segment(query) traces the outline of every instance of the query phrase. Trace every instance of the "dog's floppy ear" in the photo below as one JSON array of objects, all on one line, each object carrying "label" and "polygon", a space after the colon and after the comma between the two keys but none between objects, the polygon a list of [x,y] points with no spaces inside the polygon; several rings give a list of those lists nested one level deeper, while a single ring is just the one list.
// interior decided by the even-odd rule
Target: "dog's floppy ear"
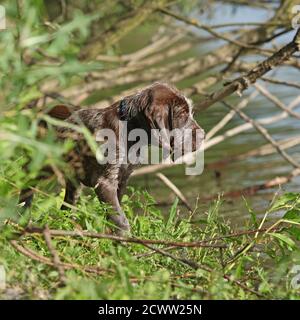
[{"label": "dog's floppy ear", "polygon": [[58,119],[63,120],[67,119],[72,113],[69,106],[64,105],[57,105],[50,109],[51,110],[47,113],[52,117]]},{"label": "dog's floppy ear", "polygon": [[173,123],[173,109],[172,105],[169,105],[168,101],[158,101],[157,103],[153,103],[150,107],[145,109],[144,112],[149,124],[152,129],[156,129],[163,130],[163,129],[172,130],[173,126],[172,121]]},{"label": "dog's floppy ear", "polygon": [[166,150],[172,150],[170,136],[170,132],[168,132],[172,130],[172,117],[173,113],[172,106],[168,105],[167,101],[159,101],[159,104],[154,103],[148,108],[144,112],[146,118],[149,125],[152,130],[152,134],[153,138],[157,141],[162,148]]}]

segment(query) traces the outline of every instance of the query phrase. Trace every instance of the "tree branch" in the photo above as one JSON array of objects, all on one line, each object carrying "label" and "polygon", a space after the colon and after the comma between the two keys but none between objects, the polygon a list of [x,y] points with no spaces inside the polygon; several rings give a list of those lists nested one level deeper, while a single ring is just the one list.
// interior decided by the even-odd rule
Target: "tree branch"
[{"label": "tree branch", "polygon": [[215,103],[224,99],[230,95],[236,92],[241,96],[243,91],[247,89],[250,85],[254,83],[269,71],[282,64],[292,56],[292,55],[300,50],[300,28],[296,34],[292,42],[291,42],[285,46],[277,52],[259,64],[249,72],[245,75],[236,79],[225,85],[225,88],[211,94],[205,99],[196,106],[202,110],[206,109]]},{"label": "tree branch", "polygon": [[[182,242],[176,241],[160,240],[154,239],[152,240],[148,239],[144,239],[129,237],[122,237],[110,234],[105,234],[93,232],[85,231],[79,231],[59,230],[49,229],[50,235],[55,237],[59,236],[76,237],[88,237],[92,238],[113,240],[113,241],[129,243],[137,243],[142,245],[151,244],[158,244],[170,246],[185,247],[196,247],[219,248],[223,248],[227,245],[219,244],[207,244],[200,241],[192,242]],[[43,234],[44,229],[37,227],[30,226],[24,229],[24,233],[32,233]]]}]

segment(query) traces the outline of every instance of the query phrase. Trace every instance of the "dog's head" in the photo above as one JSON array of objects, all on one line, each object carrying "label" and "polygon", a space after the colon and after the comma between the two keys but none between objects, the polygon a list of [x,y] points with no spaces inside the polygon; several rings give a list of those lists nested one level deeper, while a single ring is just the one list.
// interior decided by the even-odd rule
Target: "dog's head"
[{"label": "dog's head", "polygon": [[[189,143],[191,146],[188,151],[195,151],[200,148],[201,144],[204,139],[204,131],[193,118],[192,107],[192,102],[183,95],[177,89],[165,84],[159,83],[155,83],[136,94],[121,100],[125,109],[126,106],[126,114],[133,117],[139,114],[143,114],[145,121],[155,138],[159,140],[159,144],[162,148],[167,149],[174,153],[183,155],[186,150],[185,145]],[[155,133],[159,130],[160,134],[158,137]],[[122,104],[121,109],[122,112]]]}]

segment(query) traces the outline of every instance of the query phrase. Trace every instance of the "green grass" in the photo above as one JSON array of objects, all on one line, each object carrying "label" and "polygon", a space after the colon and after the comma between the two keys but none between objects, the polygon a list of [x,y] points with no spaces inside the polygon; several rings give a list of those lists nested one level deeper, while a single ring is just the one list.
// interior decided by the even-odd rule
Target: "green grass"
[{"label": "green grass", "polygon": [[[57,268],[24,256],[11,245],[11,240],[18,240],[18,244],[33,251],[40,256],[52,259],[42,234],[25,234],[21,237],[21,232],[30,219],[31,225],[43,227],[47,224],[50,229],[71,230],[85,230],[100,233],[107,233],[108,228],[105,216],[105,205],[100,205],[94,195],[83,195],[80,199],[77,209],[66,212],[58,209],[63,197],[39,195],[35,201],[30,215],[19,224],[15,224],[12,219],[3,221],[0,243],[0,262],[7,272],[7,290],[2,293],[2,298],[9,298],[9,292],[18,292],[18,298],[39,299],[43,298],[54,299],[262,299],[297,299],[300,295],[291,285],[294,274],[289,273],[300,258],[299,250],[296,244],[299,237],[299,217],[300,203],[298,194],[287,194],[276,199],[266,214],[266,221],[257,221],[256,214],[252,212],[244,231],[274,226],[273,230],[261,232],[222,238],[222,236],[236,232],[217,214],[222,203],[219,199],[205,212],[195,212],[185,218],[178,214],[177,199],[171,209],[168,216],[164,217],[156,207],[154,199],[147,193],[131,189],[128,196],[123,198],[123,206],[133,228],[132,236],[142,239],[187,242],[203,241],[220,237],[223,239],[207,241],[211,244],[216,243],[226,245],[225,249],[209,248],[175,248],[168,250],[166,245],[151,245],[163,251],[158,253],[140,244],[132,243],[122,244],[113,240],[82,237],[52,237],[52,242],[62,262],[76,264],[76,268],[65,270],[66,282],[62,287]],[[286,212],[285,218],[268,221],[268,215],[279,210]],[[101,274],[87,272],[85,268],[89,266],[93,268],[97,267],[107,270]],[[2,191],[6,183],[2,182],[1,187]],[[165,256],[166,252],[173,256]]]},{"label": "green grass", "polygon": [[[144,245],[87,237],[52,237],[52,243],[62,262],[72,264],[73,268],[65,270],[65,285],[62,286],[57,267],[51,264],[52,256],[42,234],[22,233],[29,223],[37,227],[64,230],[84,230],[105,234],[110,230],[104,215],[109,208],[98,202],[94,194],[83,194],[77,206],[68,212],[59,210],[64,194],[55,195],[56,184],[52,181],[35,181],[44,167],[49,165],[66,174],[68,169],[61,158],[72,146],[72,141],[56,142],[53,126],[58,124],[45,115],[47,110],[58,101],[43,101],[44,94],[42,88],[58,81],[53,90],[58,93],[74,84],[81,84],[90,71],[112,69],[111,63],[82,60],[77,55],[91,39],[91,25],[98,20],[97,30],[110,30],[117,21],[128,16],[127,9],[119,3],[115,5],[110,1],[100,1],[92,12],[87,9],[90,1],[81,1],[82,9],[74,8],[68,1],[68,19],[58,15],[52,22],[49,16],[55,8],[55,3],[37,0],[28,0],[18,7],[14,1],[4,1],[9,28],[0,32],[0,205],[0,264],[5,268],[7,277],[6,290],[0,293],[0,298],[59,299],[261,299],[299,299],[299,290],[291,288],[295,278],[294,267],[300,265],[299,242],[299,194],[287,194],[276,198],[265,213],[265,218],[262,222],[257,218],[262,212],[253,212],[249,207],[249,220],[242,226],[244,231],[263,228],[264,232],[232,235],[242,230],[233,230],[229,222],[219,216],[222,200],[218,200],[205,209],[196,208],[192,215],[183,215],[176,200],[166,216],[161,212],[150,195],[142,191],[130,189],[122,204],[132,226],[132,236],[143,239],[186,242],[205,241],[210,244],[218,243],[227,246],[223,249],[187,247],[177,247],[169,250],[167,245],[152,245],[156,251]],[[23,216],[17,211],[18,193],[22,188],[37,184],[42,193],[37,193],[32,209]],[[112,46],[102,54],[121,55],[123,46],[129,43],[125,36],[121,44]],[[39,135],[38,125],[42,117],[48,124],[49,130],[46,136]],[[108,89],[100,94],[102,98],[120,92],[127,85]],[[94,93],[85,100],[90,103],[99,99],[98,93]],[[195,6],[180,0],[181,8]],[[271,218],[273,213],[280,213],[284,218]],[[32,250],[26,257],[21,251],[25,249]],[[146,38],[151,36],[142,28],[142,33]],[[94,270],[104,270],[101,274],[89,271]],[[137,7],[145,1],[135,1]],[[276,229],[264,229],[275,224]],[[126,48],[125,52],[131,52],[134,48]],[[153,20],[157,27],[160,21]],[[226,235],[232,236],[215,240]]]}]

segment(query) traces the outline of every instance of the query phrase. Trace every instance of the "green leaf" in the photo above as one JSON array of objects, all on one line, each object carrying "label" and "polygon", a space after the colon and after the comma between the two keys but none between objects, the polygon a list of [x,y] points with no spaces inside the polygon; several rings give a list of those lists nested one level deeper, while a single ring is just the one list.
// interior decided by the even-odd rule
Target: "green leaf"
[{"label": "green leaf", "polygon": [[280,240],[285,243],[290,247],[294,247],[296,246],[294,241],[287,236],[282,234],[276,233],[270,233],[268,234]]},{"label": "green leaf", "polygon": [[178,200],[177,196],[170,210],[170,212],[168,220],[166,226],[167,228],[173,224],[176,214],[177,210],[177,205],[178,207],[179,198]]},{"label": "green leaf", "polygon": [[293,209],[288,211],[287,211],[283,217],[283,219],[288,220],[294,221],[295,222],[299,222],[300,224],[300,210],[298,209]]},{"label": "green leaf", "polygon": [[298,241],[300,240],[300,230],[299,226],[291,226],[288,230],[287,228],[287,232],[294,238]]},{"label": "green leaf", "polygon": [[245,197],[243,197],[243,199],[250,215],[251,215],[251,219],[252,223],[255,228],[258,228],[259,225],[257,221],[257,217],[256,214],[249,205]]},{"label": "green leaf", "polygon": [[292,202],[297,201],[299,197],[299,193],[294,193],[290,192],[283,195],[278,198],[273,205],[270,210],[272,211],[277,210],[281,208],[286,206]]}]

